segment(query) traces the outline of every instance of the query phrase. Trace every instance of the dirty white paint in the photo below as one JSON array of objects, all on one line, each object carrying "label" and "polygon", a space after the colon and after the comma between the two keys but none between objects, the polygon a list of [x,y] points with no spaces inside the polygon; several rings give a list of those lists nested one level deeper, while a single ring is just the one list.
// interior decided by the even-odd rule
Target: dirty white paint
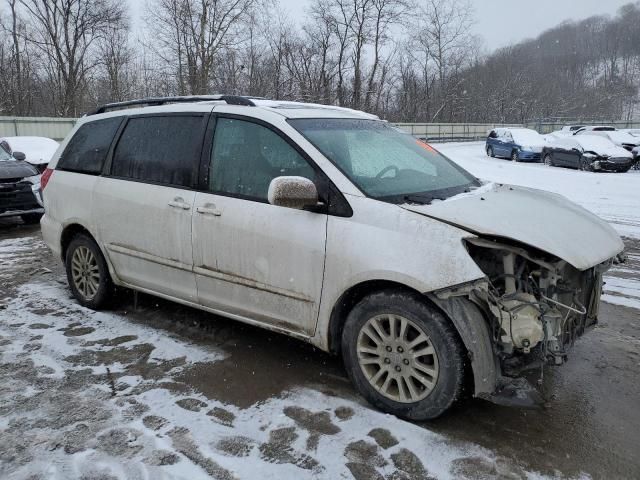
[{"label": "dirty white paint", "polygon": [[625,248],[617,232],[605,222],[585,209],[559,195],[533,189],[508,185],[493,184],[489,191],[485,188],[472,194],[439,202],[435,202],[431,205],[404,206],[409,210],[443,220],[480,234],[510,239],[533,247],[556,256],[580,270],[585,270],[597,265],[615,256]]}]

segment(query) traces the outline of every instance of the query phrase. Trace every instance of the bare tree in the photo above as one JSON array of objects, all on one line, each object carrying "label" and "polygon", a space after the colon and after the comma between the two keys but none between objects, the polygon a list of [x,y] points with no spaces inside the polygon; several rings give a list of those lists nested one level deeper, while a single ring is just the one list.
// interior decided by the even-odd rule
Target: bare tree
[{"label": "bare tree", "polygon": [[426,0],[413,29],[415,41],[413,47],[424,53],[425,59],[424,69],[428,69],[428,63],[431,62],[435,65],[439,86],[441,93],[440,104],[432,116],[431,121],[435,121],[448,105],[454,87],[447,82],[452,78],[451,73],[456,73],[464,64],[465,58],[471,49],[473,37],[469,34],[472,23],[472,15],[473,11],[469,0]]},{"label": "bare tree", "polygon": [[105,86],[99,93],[110,101],[123,101],[131,96],[134,85],[134,80],[132,72],[133,51],[129,43],[129,29],[127,24],[123,22],[111,24],[106,30],[104,37],[99,40],[97,52],[99,64],[103,72]]},{"label": "bare tree", "polygon": [[244,23],[257,0],[158,0],[150,3],[149,17],[152,23],[153,38],[159,40],[161,44],[160,55],[168,64],[175,65],[182,93],[199,94],[209,93],[216,60],[223,52],[237,47],[239,42],[244,41]]},{"label": "bare tree", "polygon": [[19,14],[17,6],[18,0],[5,0],[9,13],[9,21],[1,23],[1,30],[8,34],[8,40],[0,45],[0,60],[2,67],[0,75],[0,84],[4,93],[3,100],[6,104],[5,109],[10,111],[15,115],[25,115],[29,113],[32,107],[33,85],[34,76],[29,48],[26,40],[28,36],[25,25]]},{"label": "bare tree", "polygon": [[41,55],[48,82],[51,86],[56,113],[63,116],[74,116],[80,114],[80,108],[88,74],[97,62],[93,50],[98,39],[105,36],[110,26],[121,21],[123,16],[123,8],[119,1],[113,0],[18,0],[28,14],[28,19],[31,29],[30,42]]}]

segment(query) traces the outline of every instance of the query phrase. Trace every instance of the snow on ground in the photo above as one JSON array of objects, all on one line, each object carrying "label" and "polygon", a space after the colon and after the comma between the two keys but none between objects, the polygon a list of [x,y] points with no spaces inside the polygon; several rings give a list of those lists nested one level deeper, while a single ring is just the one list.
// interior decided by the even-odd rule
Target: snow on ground
[{"label": "snow on ground", "polygon": [[[557,167],[549,167],[543,164],[517,163],[508,160],[488,157],[484,150],[484,141],[470,143],[453,143],[436,145],[437,149],[461,166],[479,178],[495,182],[512,184],[554,192],[565,196],[609,222],[622,236],[637,240],[640,239],[640,171],[632,171],[625,173],[603,173],[585,172]],[[611,269],[605,279],[604,301],[619,305],[640,309],[640,256],[635,254],[628,257],[628,265],[618,265]]]},{"label": "snow on ground", "polygon": [[515,163],[508,160],[488,157],[484,150],[484,142],[436,144],[435,146],[439,151],[479,178],[496,182],[518,185],[550,191],[563,195],[606,220],[623,236],[640,239],[640,171],[632,171],[625,173],[603,173],[585,172],[557,167],[549,167],[543,164]]},{"label": "snow on ground", "polygon": [[[449,441],[446,437],[366,407],[354,401],[308,389],[295,389],[283,396],[243,409],[221,403],[177,385],[177,373],[192,364],[222,360],[224,355],[213,346],[191,344],[164,331],[138,324],[118,314],[93,312],[76,304],[61,283],[31,283],[18,287],[15,297],[0,314],[0,477],[62,479],[83,478],[250,479],[353,478],[441,479],[474,477],[477,471],[491,471],[509,478],[542,478],[475,445]],[[0,242],[0,248],[22,248],[20,242]]]}]

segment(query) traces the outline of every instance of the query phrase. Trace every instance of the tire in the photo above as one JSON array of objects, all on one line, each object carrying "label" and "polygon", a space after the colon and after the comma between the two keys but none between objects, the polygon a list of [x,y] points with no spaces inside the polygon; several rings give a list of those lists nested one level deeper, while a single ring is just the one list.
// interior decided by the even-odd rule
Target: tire
[{"label": "tire", "polygon": [[589,172],[593,171],[592,170],[591,164],[585,160],[581,158],[579,162],[579,170]]},{"label": "tire", "polygon": [[39,223],[43,215],[44,214],[38,213],[29,213],[31,214],[27,214],[21,215],[21,218],[24,223],[28,225],[34,225]]},{"label": "tire", "polygon": [[65,264],[68,282],[74,296],[81,305],[96,310],[101,310],[108,305],[113,296],[114,288],[105,259],[95,241],[90,237],[84,234],[78,234],[72,239],[65,253]]},{"label": "tire", "polygon": [[511,160],[514,162],[519,162],[519,155],[517,150],[513,150],[511,156]]},{"label": "tire", "polygon": [[494,158],[495,156],[493,149],[491,146],[489,146],[486,148],[486,152],[489,157]]},{"label": "tire", "polygon": [[544,164],[548,166],[554,166],[553,160],[551,154],[547,153],[544,157]]},{"label": "tire", "polygon": [[[465,373],[465,350],[456,330],[448,319],[419,295],[400,291],[384,291],[370,295],[357,304],[348,315],[342,334],[341,350],[346,370],[355,387],[367,401],[380,410],[410,420],[426,420],[439,417],[463,396]],[[388,335],[386,339],[376,332],[374,323]],[[404,321],[404,339],[399,335]],[[395,326],[393,336],[390,324],[393,320]],[[425,338],[421,341],[417,340],[421,332]],[[418,357],[413,356],[418,352],[426,352]]]}]

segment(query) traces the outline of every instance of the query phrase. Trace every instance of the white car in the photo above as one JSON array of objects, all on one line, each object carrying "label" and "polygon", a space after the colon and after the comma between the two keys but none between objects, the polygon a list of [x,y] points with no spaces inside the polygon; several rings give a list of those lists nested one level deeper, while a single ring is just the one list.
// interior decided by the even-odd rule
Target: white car
[{"label": "white car", "polygon": [[98,310],[109,303],[114,283],[299,338],[327,351],[341,354],[348,374],[361,394],[378,408],[408,419],[430,419],[443,413],[468,390],[479,397],[495,400],[528,365],[562,364],[574,340],[597,322],[603,274],[624,248],[620,237],[607,223],[559,195],[509,185],[481,184],[477,179],[427,145],[374,116],[342,108],[230,96],[213,96],[142,100],[105,106],[81,119],[43,174],[45,213],[41,223],[44,240],[65,263],[70,288],[80,304]]},{"label": "white car", "polygon": [[551,135],[557,138],[560,137],[564,137],[573,135],[577,131],[582,129],[586,127],[583,125],[565,125],[567,126],[563,126],[560,130],[552,132],[548,135]]},{"label": "white car", "polygon": [[583,135],[595,135],[606,138],[616,145],[623,148],[628,151],[631,152],[635,147],[640,146],[640,137],[636,137],[626,132],[614,130],[616,131],[583,131],[578,133],[578,136]]},{"label": "white car", "polygon": [[13,137],[6,137],[0,138],[0,142],[8,152],[19,151],[25,154],[25,161],[35,166],[41,172],[45,169],[51,159],[59,147],[59,143],[52,139],[46,137],[24,136],[15,136]]},{"label": "white car", "polygon": [[640,137],[640,128],[632,128],[630,129],[620,129],[619,131],[625,132],[630,134],[634,136],[635,137]]}]

